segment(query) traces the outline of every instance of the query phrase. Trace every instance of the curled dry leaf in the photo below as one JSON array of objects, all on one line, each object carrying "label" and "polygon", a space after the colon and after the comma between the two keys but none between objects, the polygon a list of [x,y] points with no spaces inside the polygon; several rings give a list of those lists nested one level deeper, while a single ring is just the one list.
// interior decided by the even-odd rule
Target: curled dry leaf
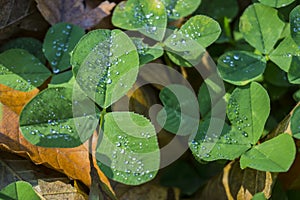
[{"label": "curled dry leaf", "polygon": [[[24,138],[19,130],[19,115],[18,115],[25,104],[38,93],[39,90],[25,93],[13,90],[0,84],[0,105],[1,109],[0,122],[0,148],[1,148],[25,157],[29,157],[35,164],[42,164],[55,169],[65,174],[71,178],[79,180],[88,186],[91,186],[90,168],[91,164],[89,158],[88,141],[79,147],[73,148],[44,148],[35,146],[30,143]],[[98,167],[97,169],[98,174],[102,182],[110,188],[110,182]],[[93,143],[93,150],[96,146],[97,134],[94,134]]]},{"label": "curled dry leaf", "polygon": [[270,197],[274,178],[275,174],[273,173],[260,171],[248,168],[241,170],[240,165],[238,161],[232,161],[225,167],[220,175],[214,179],[210,180],[206,186],[201,193],[197,195],[195,199],[210,199],[215,200],[224,199],[232,200],[236,199],[243,200],[251,200],[254,195],[259,192],[263,192],[266,197]]},{"label": "curled dry leaf", "polygon": [[92,9],[84,6],[83,0],[67,0],[69,1],[61,0],[54,0],[50,1],[46,0],[35,0],[38,4],[37,6],[40,11],[44,17],[51,25],[55,24],[59,22],[68,22],[79,26],[85,29],[90,29],[101,21],[104,17],[108,16],[115,5],[115,3],[111,3],[107,1],[103,2],[96,7]]}]

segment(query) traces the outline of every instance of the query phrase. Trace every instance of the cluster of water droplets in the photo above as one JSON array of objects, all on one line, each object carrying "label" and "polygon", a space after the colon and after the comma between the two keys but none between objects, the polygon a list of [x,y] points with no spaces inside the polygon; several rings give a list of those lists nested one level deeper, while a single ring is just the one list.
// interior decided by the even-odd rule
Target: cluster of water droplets
[{"label": "cluster of water droplets", "polygon": [[[172,1],[168,1],[167,5],[166,3],[163,3],[167,6],[165,6],[167,13],[168,17],[172,17],[173,16],[177,18],[181,17],[180,16],[179,12],[175,9],[176,5],[176,4],[180,3],[184,3],[184,1],[180,0],[170,0]],[[165,2],[164,0],[162,1]]]},{"label": "cluster of water droplets", "polygon": [[132,41],[134,42],[134,43],[137,49],[138,53],[138,54],[143,56],[146,55],[146,54],[149,49],[149,48],[148,44],[142,42],[144,41],[137,39]]},{"label": "cluster of water droplets", "polygon": [[300,15],[296,15],[298,16],[294,17],[293,22],[292,20],[293,30],[292,31],[296,34],[300,34]]},{"label": "cluster of water droplets", "polygon": [[[145,162],[150,163],[152,158],[148,156],[143,155],[143,151],[148,148],[148,141],[151,137],[150,133],[146,132],[141,132],[140,137],[133,138],[124,134],[120,135],[116,135],[116,138],[113,149],[110,156],[111,162],[110,167],[114,174],[114,176],[118,176],[119,179],[123,179],[125,181],[131,179],[139,181],[146,179],[150,179],[154,177],[153,169],[148,168]],[[105,165],[105,163],[102,164]]]},{"label": "cluster of water droplets", "polygon": [[[50,61],[52,68],[53,66],[53,73],[59,73],[60,71],[60,69],[58,67],[60,60],[61,62],[62,57],[69,49],[69,45],[70,35],[72,30],[72,26],[68,24],[67,24],[65,28],[61,30],[60,30],[63,35],[65,35],[65,37],[57,38],[52,42],[52,48],[51,52],[54,52],[54,55],[52,55],[51,62]],[[57,34],[57,33],[54,29],[50,29],[50,34]],[[45,49],[42,50],[45,52]]]},{"label": "cluster of water droplets", "polygon": [[231,123],[235,125],[236,127],[241,133],[244,137],[248,137],[248,133],[246,131],[251,125],[247,116],[240,114],[240,109],[239,105],[237,101],[231,97],[228,104],[229,108],[229,109],[233,111],[234,117],[231,122]]},{"label": "cluster of water droplets", "polygon": [[[33,136],[35,136],[49,140],[60,140],[68,142],[72,140],[72,136],[75,132],[72,127],[74,124],[71,119],[66,119],[62,115],[62,111],[55,107],[55,105],[50,104],[42,98],[30,102],[30,117],[26,117],[26,124],[28,124],[23,130]],[[68,99],[65,96],[61,94],[60,90],[57,87],[55,90],[57,93],[53,97],[57,102],[59,99],[66,100]],[[65,109],[64,113],[71,111],[72,102],[59,102],[63,104]],[[38,111],[41,115],[34,115]]]},{"label": "cluster of water droplets", "polygon": [[237,67],[239,62],[242,62],[243,60],[240,56],[240,55],[236,53],[236,54],[231,55],[227,55],[223,58],[222,62],[227,65],[231,67]]},{"label": "cluster of water droplets", "polygon": [[[157,16],[155,13],[151,12],[145,13],[143,4],[139,4],[134,7],[134,16],[135,20],[133,21],[132,22],[129,18],[127,22],[129,23],[133,23],[135,25],[133,26],[138,26],[143,25],[147,33],[154,34],[154,35],[157,34],[157,30],[158,30],[157,24],[159,24],[157,21],[165,17],[163,16]],[[162,7],[160,6],[162,5],[158,4],[156,6],[158,9]]]},{"label": "cluster of water droplets", "polygon": [[200,37],[201,37],[200,27],[199,24],[190,23],[188,27],[182,30],[181,29],[182,35],[183,35],[187,38],[190,38],[196,40]]},{"label": "cluster of water droplets", "polygon": [[198,158],[203,159],[211,157],[211,149],[208,149],[212,147],[211,146],[210,144],[213,144],[218,142],[220,138],[218,134],[214,133],[210,135],[206,135],[208,134],[204,131],[202,131],[197,134],[201,134],[200,139],[193,139],[190,144],[190,147],[191,149]]},{"label": "cluster of water droplets", "polygon": [[71,126],[67,125],[64,125],[64,123],[68,123],[64,120],[65,121],[59,120],[48,120],[48,125],[40,125],[40,126],[45,128],[38,129],[30,127],[26,127],[25,129],[29,134],[33,136],[37,136],[41,138],[44,138],[48,140],[63,140],[67,142],[72,141],[72,138],[70,134],[71,134],[74,132]]},{"label": "cluster of water droplets", "polygon": [[[81,66],[77,77],[77,81],[79,85],[90,93],[94,94],[94,93],[98,94],[105,95],[106,90],[108,85],[112,84],[114,80],[113,79],[121,73],[118,70],[119,66],[125,64],[125,60],[120,57],[123,55],[117,55],[116,50],[117,52],[118,45],[113,42],[115,36],[114,32],[111,33],[113,34],[105,40],[96,45],[89,54]],[[128,86],[121,81],[118,81],[120,87],[126,87]],[[125,52],[125,56],[129,54],[129,52]]]},{"label": "cluster of water droplets", "polygon": [[[11,71],[7,68],[0,64],[0,75],[5,75],[12,74],[12,71]],[[15,68],[14,65],[13,68]]]},{"label": "cluster of water droplets", "polygon": [[[16,74],[20,74],[21,76],[15,80],[14,88],[18,90],[25,91],[30,90],[34,88],[34,86],[38,86],[44,81],[42,77],[40,76],[31,76],[31,72],[27,72],[22,69],[40,69],[44,67],[40,60],[33,56],[27,57],[29,56],[23,57],[25,56],[23,51],[19,51],[20,56],[24,58],[23,63],[25,65],[19,66],[8,64],[7,66],[3,65],[0,64],[0,75]],[[27,78],[24,77],[27,75]]]},{"label": "cluster of water droplets", "polygon": [[189,39],[191,38],[189,38],[184,35],[179,31],[180,32],[175,32],[171,35],[171,39],[170,42],[171,46],[176,47],[180,47],[180,48],[189,46],[187,44],[187,40]]}]

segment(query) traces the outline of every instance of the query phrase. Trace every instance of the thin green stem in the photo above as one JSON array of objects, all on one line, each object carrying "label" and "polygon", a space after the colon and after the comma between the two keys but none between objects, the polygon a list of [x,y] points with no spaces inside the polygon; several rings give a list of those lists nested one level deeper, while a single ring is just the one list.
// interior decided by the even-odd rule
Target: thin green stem
[{"label": "thin green stem", "polygon": [[106,109],[104,108],[101,112],[100,116],[100,120],[99,127],[101,131],[102,129],[102,128],[104,121],[104,117],[106,113]]}]

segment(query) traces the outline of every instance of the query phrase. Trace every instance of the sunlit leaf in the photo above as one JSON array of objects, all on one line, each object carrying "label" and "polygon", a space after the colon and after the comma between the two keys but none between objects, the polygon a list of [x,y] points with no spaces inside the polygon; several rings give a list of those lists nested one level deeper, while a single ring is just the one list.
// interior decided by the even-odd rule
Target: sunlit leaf
[{"label": "sunlit leaf", "polygon": [[164,42],[167,48],[167,52],[171,60],[177,64],[190,67],[190,66],[198,64],[201,56],[205,50],[205,48],[212,44],[220,36],[221,30],[220,26],[219,26],[218,22],[209,17],[202,15],[198,15],[191,18],[178,30],[174,31],[174,33],[169,36]]},{"label": "sunlit leaf", "polygon": [[[283,21],[278,17],[278,11],[275,9],[258,3],[254,3],[254,4],[247,7],[240,19],[239,29],[243,34],[246,41],[261,52],[265,54],[270,53],[277,41],[280,37],[282,32],[285,25]],[[272,19],[272,23],[270,23],[270,19]]]},{"label": "sunlit leaf", "polygon": [[263,4],[269,6],[278,8],[286,6],[290,4],[296,0],[258,0]]},{"label": "sunlit leaf", "polygon": [[76,81],[84,92],[99,105],[104,108],[106,108],[126,94],[135,82],[137,77],[139,66],[139,60],[138,53],[135,46],[130,38],[126,34],[119,30],[102,30],[98,29],[90,32],[83,37],[76,46],[72,53],[71,60]]},{"label": "sunlit leaf", "polygon": [[[195,158],[199,161],[203,160],[208,161],[223,159],[232,160],[238,157],[251,147],[251,145],[248,137],[245,137],[239,130],[231,129],[229,125],[225,122],[219,119],[215,118],[210,118],[212,119],[207,119],[200,123],[197,134],[190,137],[189,142],[189,146]],[[218,128],[209,125],[213,122],[224,126],[221,133],[217,130]]]},{"label": "sunlit leaf", "polygon": [[153,39],[160,41],[163,39],[166,30],[167,22],[167,15],[163,3],[158,0],[151,0],[147,1],[137,0],[127,0],[129,1],[124,1],[117,5],[114,11],[112,18],[112,23],[117,27],[129,30],[137,30],[140,32]]},{"label": "sunlit leaf", "polygon": [[71,88],[56,87],[58,88],[51,87],[43,91],[33,98],[24,108],[20,116],[20,128],[23,135],[29,142],[37,146],[50,147],[59,147],[63,148],[68,147],[75,147],[80,145],[88,139],[93,133],[98,123],[99,116],[99,112],[90,99],[86,98],[84,94],[77,89],[77,93],[73,93]]},{"label": "sunlit leaf", "polygon": [[258,170],[274,172],[285,172],[289,169],[293,162],[295,158],[296,153],[296,149],[295,144],[292,137],[288,134],[280,134],[280,135],[254,147],[250,150],[241,156],[240,163],[242,169],[248,167],[253,168]]},{"label": "sunlit leaf", "polygon": [[154,178],[159,168],[160,154],[156,134],[154,127],[149,120],[142,116],[134,113],[126,112],[114,112],[110,113],[107,113],[104,117],[103,133],[101,132],[100,138],[96,153],[96,157],[100,168],[109,178],[130,185],[138,185],[148,181]]},{"label": "sunlit leaf", "polygon": [[299,57],[300,55],[300,50],[298,47],[298,46],[290,36],[289,36],[283,40],[278,46],[270,55],[270,59],[276,64],[283,70],[287,73],[289,69],[292,62],[293,57]]},{"label": "sunlit leaf", "polygon": [[185,17],[191,14],[197,9],[201,2],[201,0],[161,0],[165,6],[167,13],[169,19],[177,19]]},{"label": "sunlit leaf", "polygon": [[227,111],[227,115],[233,126],[238,130],[246,137],[248,137],[251,144],[256,144],[263,132],[265,124],[270,112],[270,101],[266,90],[259,84],[253,81],[251,84],[243,87],[237,88],[233,91],[229,100]]},{"label": "sunlit leaf", "polygon": [[1,190],[0,191],[0,199],[11,200],[20,200],[18,199],[27,200],[40,200],[40,199],[33,189],[31,185],[29,183],[22,181],[18,181],[13,183],[12,183]]}]

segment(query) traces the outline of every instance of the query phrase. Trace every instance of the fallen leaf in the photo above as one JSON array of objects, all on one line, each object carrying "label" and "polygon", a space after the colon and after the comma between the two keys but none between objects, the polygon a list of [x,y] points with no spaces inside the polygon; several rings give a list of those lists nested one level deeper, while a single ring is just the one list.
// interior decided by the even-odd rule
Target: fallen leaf
[{"label": "fallen leaf", "polygon": [[0,189],[15,181],[25,181],[29,183],[34,186],[38,186],[38,180],[53,181],[58,181],[58,180],[66,182],[70,181],[65,175],[56,171],[41,165],[38,166],[34,164],[29,160],[16,155],[11,153],[0,150]]},{"label": "fallen leaf", "polygon": [[[91,186],[90,167],[90,161],[88,147],[88,141],[79,147],[73,148],[44,148],[35,146],[28,142],[19,131],[19,114],[25,104],[39,92],[37,89],[26,93],[14,90],[4,85],[0,85],[0,105],[1,109],[0,128],[0,148],[4,149],[22,156],[30,158],[35,164],[42,164],[55,169],[65,174],[71,178],[80,180],[81,181],[88,186]],[[111,189],[109,181],[99,168],[95,166],[101,181],[110,189]],[[94,134],[93,143],[93,150],[96,146],[97,134]]]},{"label": "fallen leaf", "polygon": [[38,94],[39,90],[37,89],[27,92],[18,91],[11,88],[2,84],[0,84],[0,102],[8,107],[12,110],[19,115],[24,105],[32,98],[36,95]]},{"label": "fallen leaf", "polygon": [[[35,146],[28,142],[22,135],[19,130],[19,125],[18,120],[19,116],[8,108],[7,106],[2,106],[2,120],[0,123],[0,147],[17,154],[23,156],[28,157],[36,164],[43,164],[59,171],[74,179],[80,180],[89,187],[91,185],[90,168],[90,164],[88,146],[88,142],[87,142],[80,146],[75,148],[44,148]],[[102,182],[109,186],[109,182],[105,175],[98,169],[98,173]],[[96,134],[93,135],[96,137]],[[94,146],[97,144],[93,144]]]},{"label": "fallen leaf", "polygon": [[45,32],[48,27],[48,24],[43,18],[36,7],[34,0],[24,0],[20,1],[14,0],[0,0],[0,6],[1,10],[0,15],[0,40],[4,40],[22,31],[23,35],[25,30],[38,32],[37,31]]},{"label": "fallen leaf", "polygon": [[31,0],[16,1],[8,0],[1,0],[0,2],[0,6],[2,9],[1,13],[0,14],[0,29],[10,25],[19,21],[33,13],[32,9],[32,5],[33,1]]},{"label": "fallen leaf", "polygon": [[67,1],[63,0],[54,0],[50,1],[46,0],[35,0],[38,4],[37,6],[40,11],[44,17],[51,25],[55,24],[59,22],[66,22],[74,24],[79,26],[85,29],[89,29],[98,24],[104,17],[108,16],[115,5],[115,3],[111,3],[107,1],[103,2],[96,7],[92,9],[85,7],[82,0],[71,0]]},{"label": "fallen leaf", "polygon": [[41,196],[46,199],[56,200],[65,199],[84,200],[86,199],[83,195],[77,192],[76,188],[74,188],[71,184],[60,181],[55,181],[51,182],[42,180],[39,180],[38,185],[34,187],[35,191]]},{"label": "fallen leaf", "polygon": [[51,169],[41,165],[38,166],[33,164],[32,162],[26,159],[10,153],[6,152],[0,150],[0,189],[16,181],[25,181],[31,184],[39,196],[48,199],[50,195],[52,199],[62,199],[63,196],[66,199],[85,199],[83,195],[77,191],[77,189],[70,184],[70,179],[63,174]]},{"label": "fallen leaf", "polygon": [[245,170],[241,170],[240,166],[238,161],[232,161],[225,167],[220,175],[214,179],[210,180],[201,193],[197,194],[195,199],[215,199],[217,200],[222,199],[235,200],[233,199],[246,200],[251,200],[254,195],[259,192],[263,192],[266,197],[270,197],[273,184],[274,174],[269,172],[265,172],[247,168]]}]

